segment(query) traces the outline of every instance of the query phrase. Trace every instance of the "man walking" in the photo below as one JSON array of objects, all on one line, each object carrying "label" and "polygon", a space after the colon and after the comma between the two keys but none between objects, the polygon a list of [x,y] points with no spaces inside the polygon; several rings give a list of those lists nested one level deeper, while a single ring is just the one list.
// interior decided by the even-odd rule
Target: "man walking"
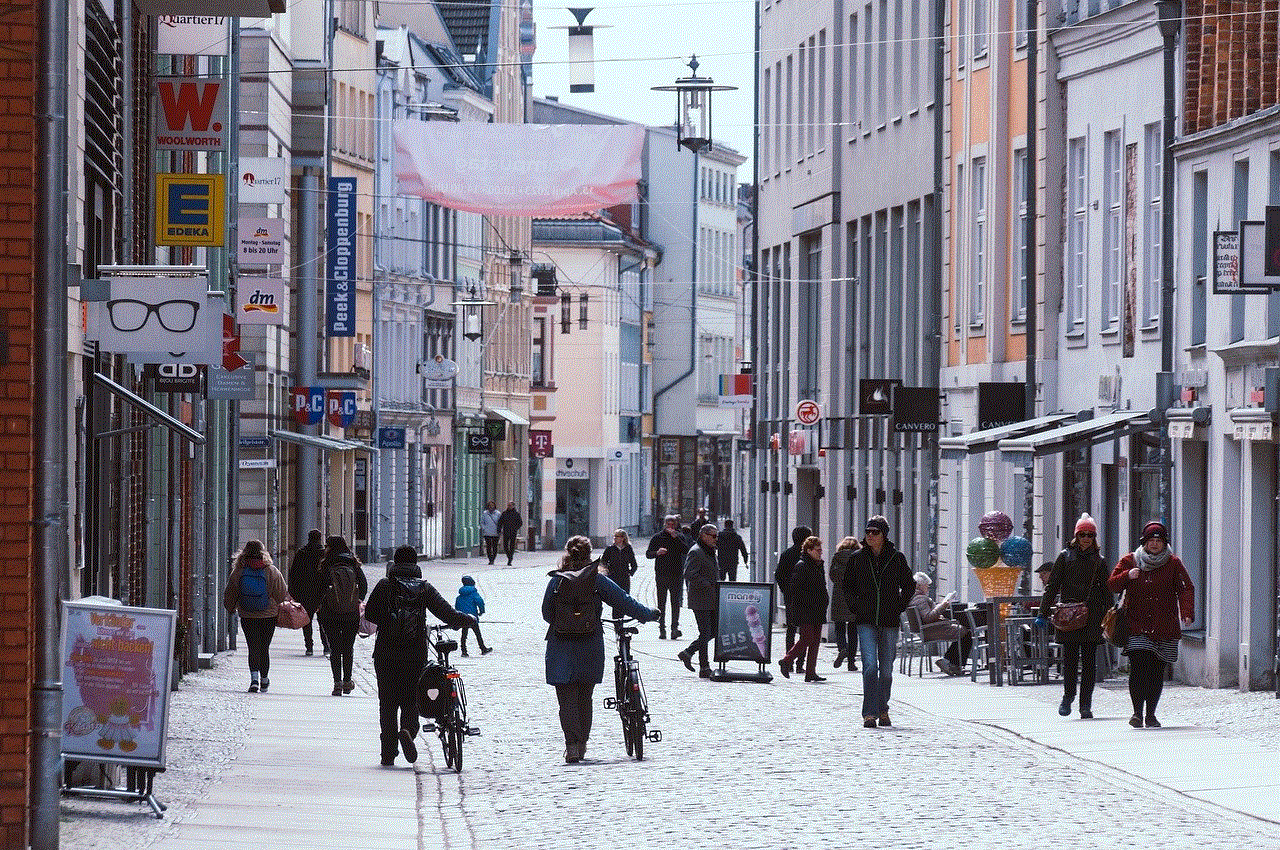
[{"label": "man walking", "polygon": [[904,556],[888,538],[889,525],[883,516],[875,515],[867,521],[863,544],[851,557],[843,579],[843,591],[855,621],[863,660],[863,694],[862,711],[863,725],[868,728],[891,725],[888,709],[901,614],[908,606],[915,590],[915,580]]},{"label": "man walking", "polygon": [[788,652],[796,641],[798,628],[794,618],[791,598],[792,578],[793,572],[801,556],[803,541],[814,534],[807,526],[798,526],[792,530],[793,545],[780,555],[775,572],[775,582],[782,596],[785,613],[786,637],[786,648]]},{"label": "man walking", "polygon": [[685,557],[689,548],[679,528],[679,519],[675,514],[665,517],[663,530],[653,537],[646,552],[646,557],[654,560],[655,582],[657,593],[657,606],[660,613],[659,620],[660,640],[667,637],[665,607],[667,599],[671,604],[671,640],[679,639],[681,635],[678,625],[682,593],[682,582]]},{"label": "man walking", "polygon": [[717,596],[716,578],[718,573],[716,550],[718,531],[714,524],[705,524],[700,529],[697,542],[687,553],[684,564],[684,578],[687,584],[688,606],[694,614],[699,634],[686,649],[678,653],[678,657],[690,672],[694,670],[691,661],[695,649],[699,656],[699,677],[708,679],[711,674],[707,647],[715,635]]},{"label": "man walking", "polygon": [[480,530],[482,535],[489,564],[493,565],[496,559],[498,549],[499,533],[499,522],[501,514],[496,507],[496,503],[490,499],[480,517]]},{"label": "man walking", "polygon": [[523,520],[515,505],[515,501],[509,501],[505,511],[500,516],[497,524],[502,540],[503,551],[507,558],[507,565],[512,565],[514,552],[516,548],[518,531],[523,527]]},{"label": "man walking", "polygon": [[719,532],[716,544],[716,548],[719,571],[719,580],[737,582],[738,556],[740,552],[745,566],[748,554],[741,536],[735,531],[733,520],[725,520],[724,529]]},{"label": "man walking", "polygon": [[289,595],[304,608],[311,621],[302,629],[306,656],[313,656],[313,627],[320,632],[323,652],[327,656],[329,652],[328,642],[324,630],[315,619],[316,612],[320,606],[321,596],[319,567],[324,551],[322,533],[315,528],[308,532],[308,542],[296,552],[288,571],[287,584]]}]

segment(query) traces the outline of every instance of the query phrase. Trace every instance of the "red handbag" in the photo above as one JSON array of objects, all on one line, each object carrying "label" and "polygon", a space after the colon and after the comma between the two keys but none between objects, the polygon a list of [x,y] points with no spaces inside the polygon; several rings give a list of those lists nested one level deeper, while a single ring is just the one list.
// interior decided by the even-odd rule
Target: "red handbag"
[{"label": "red handbag", "polygon": [[1057,631],[1062,632],[1079,630],[1085,626],[1088,620],[1089,613],[1087,604],[1083,602],[1060,603],[1051,614],[1051,621]]},{"label": "red handbag", "polygon": [[291,629],[300,629],[310,624],[310,618],[305,609],[301,604],[290,599],[286,600],[278,605],[277,623],[279,627]]}]

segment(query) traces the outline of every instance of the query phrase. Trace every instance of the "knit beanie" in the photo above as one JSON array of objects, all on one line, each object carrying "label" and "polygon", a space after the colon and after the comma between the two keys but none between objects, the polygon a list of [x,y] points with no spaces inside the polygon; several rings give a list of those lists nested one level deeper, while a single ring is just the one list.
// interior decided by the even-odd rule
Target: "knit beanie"
[{"label": "knit beanie", "polygon": [[1087,512],[1082,514],[1075,524],[1074,533],[1078,536],[1082,531],[1087,532],[1097,533],[1097,528],[1094,520]]},{"label": "knit beanie", "polygon": [[1157,538],[1168,543],[1168,534],[1167,529],[1164,524],[1158,521],[1150,521],[1143,528],[1140,540],[1144,543],[1151,539]]}]

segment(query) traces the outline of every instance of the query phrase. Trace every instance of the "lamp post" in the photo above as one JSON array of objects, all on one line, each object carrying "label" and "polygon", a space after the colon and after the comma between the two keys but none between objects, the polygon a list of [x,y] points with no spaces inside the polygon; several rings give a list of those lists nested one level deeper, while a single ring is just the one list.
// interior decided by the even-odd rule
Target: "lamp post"
[{"label": "lamp post", "polygon": [[1160,519],[1167,523],[1170,517],[1172,449],[1167,427],[1163,425],[1164,414],[1171,402],[1173,362],[1174,266],[1174,217],[1173,202],[1174,166],[1173,145],[1175,137],[1176,103],[1176,52],[1182,14],[1181,0],[1156,0],[1158,24],[1163,40],[1164,77],[1163,81],[1164,97],[1161,202],[1161,374],[1157,384],[1157,408],[1161,416],[1159,506]]},{"label": "lamp post", "polygon": [[678,78],[672,85],[651,87],[655,91],[677,91],[677,107],[675,125],[677,136],[677,145],[689,148],[695,154],[712,147],[712,126],[711,93],[715,91],[729,91],[738,89],[733,86],[715,85],[712,78],[697,76],[699,64],[694,54],[687,66],[692,70],[688,77]]}]

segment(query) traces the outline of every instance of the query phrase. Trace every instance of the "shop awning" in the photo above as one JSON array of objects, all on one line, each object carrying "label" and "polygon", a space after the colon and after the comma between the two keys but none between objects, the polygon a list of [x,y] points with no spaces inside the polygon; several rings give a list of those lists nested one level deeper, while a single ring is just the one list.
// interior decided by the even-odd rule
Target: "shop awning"
[{"label": "shop awning", "polygon": [[1046,430],[1077,418],[1078,414],[1063,412],[1059,412],[1024,421],[955,436],[944,437],[939,440],[942,459],[961,459],[969,455],[987,452],[995,449],[1000,441]]},{"label": "shop awning", "polygon": [[206,441],[205,436],[134,393],[103,375],[95,372],[93,376],[93,380],[126,402],[142,411],[176,434],[198,445],[203,445]]},{"label": "shop awning", "polygon": [[327,451],[341,451],[364,450],[377,453],[376,447],[357,441],[340,440],[335,438],[304,434],[296,432],[274,431],[269,431],[268,434],[271,438],[300,445],[306,445]]},{"label": "shop awning", "polygon": [[504,408],[487,408],[483,410],[485,417],[494,417],[503,419],[512,425],[521,426],[528,426],[530,422],[512,411]]},{"label": "shop awning", "polygon": [[1019,458],[1024,462],[1030,458],[1041,457],[1096,443],[1123,437],[1139,432],[1157,430],[1160,426],[1151,420],[1149,411],[1128,410],[1107,414],[1083,421],[1074,422],[1036,433],[1006,439],[999,442],[998,449],[1010,459]]}]

